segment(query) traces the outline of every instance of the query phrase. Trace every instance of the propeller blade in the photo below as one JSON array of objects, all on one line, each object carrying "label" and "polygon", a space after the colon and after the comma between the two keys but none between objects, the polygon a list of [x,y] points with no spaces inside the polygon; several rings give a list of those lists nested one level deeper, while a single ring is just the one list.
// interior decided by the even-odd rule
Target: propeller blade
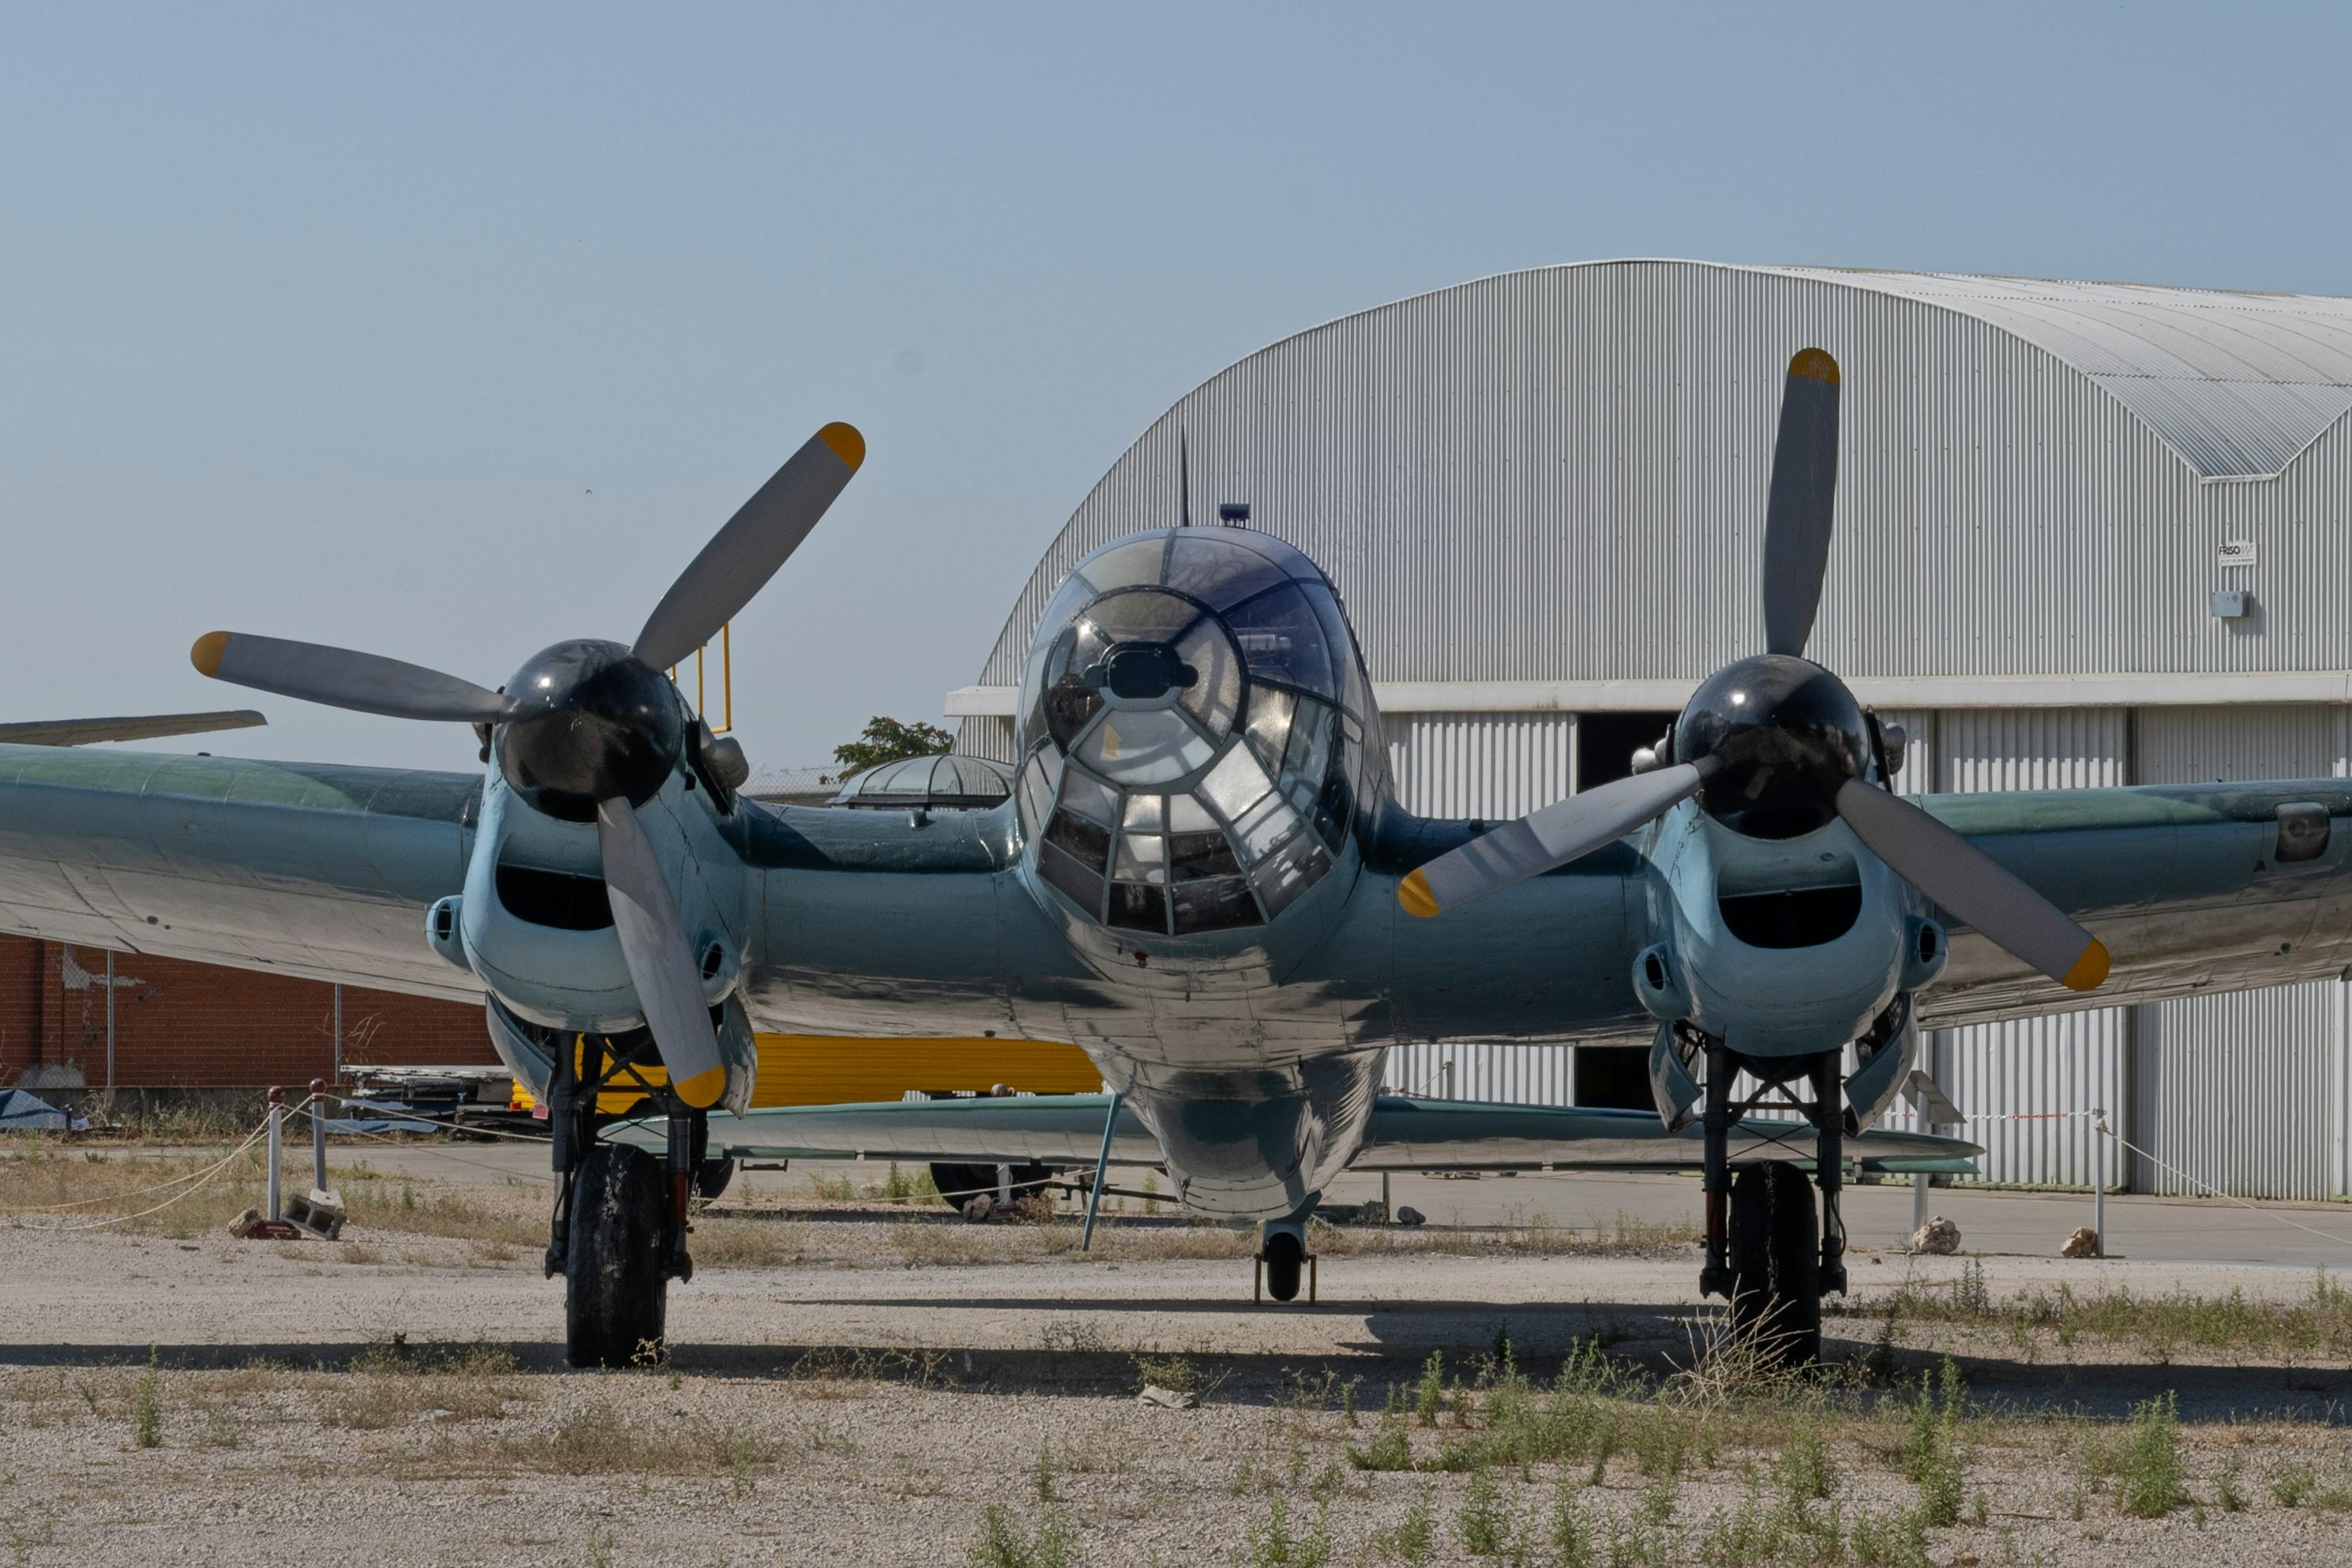
[{"label": "propeller blade", "polygon": [[600,801],[597,809],[598,841],[615,929],[640,1005],[673,1086],[688,1105],[703,1110],[716,1103],[725,1089],[725,1068],[680,913],[646,829],[625,799]]},{"label": "propeller blade", "polygon": [[1788,371],[1769,492],[1763,563],[1763,603],[1768,652],[1801,657],[1817,611],[1831,538],[1836,473],[1840,377],[1835,359],[1822,350],[1809,347],[1793,357]]},{"label": "propeller blade", "polygon": [[2111,957],[2103,943],[2033,889],[1958,834],[1907,801],[1859,780],[1848,780],[1835,796],[1836,810],[1864,845],[1913,886],[1997,945],[2070,989],[2083,993],[2095,989],[2108,974]]},{"label": "propeller blade", "polygon": [[1547,806],[1521,819],[1499,826],[1411,872],[1399,886],[1399,901],[1410,913],[1426,918],[1580,858],[1652,820],[1696,792],[1704,778],[1698,767],[1684,763],[1620,779]]},{"label": "propeller blade", "polygon": [[191,651],[192,663],[205,676],[230,683],[343,709],[409,719],[489,723],[503,721],[509,710],[508,699],[458,678],[388,658],[320,645],[215,630],[198,638]]},{"label": "propeller blade", "polygon": [[667,590],[635,640],[634,652],[656,669],[674,667],[711,639],[765,584],[811,531],[863,462],[866,448],[862,434],[847,424],[835,421],[810,438],[724,525]]},{"label": "propeller blade", "polygon": [[98,742],[145,740],[266,725],[266,718],[257,710],[244,710],[177,714],[0,723],[0,743],[52,746],[76,746]]}]

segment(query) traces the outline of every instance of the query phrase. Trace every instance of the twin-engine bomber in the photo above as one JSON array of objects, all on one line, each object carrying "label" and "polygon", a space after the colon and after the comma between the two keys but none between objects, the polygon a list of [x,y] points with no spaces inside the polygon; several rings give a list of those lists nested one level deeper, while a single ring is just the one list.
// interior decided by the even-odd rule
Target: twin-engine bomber
[{"label": "twin-engine bomber", "polygon": [[[541,650],[499,689],[382,657],[228,632],[197,641],[198,668],[240,686],[389,716],[473,725],[484,769],[466,775],[0,747],[0,929],[484,1004],[501,1056],[550,1109],[558,1195],[547,1267],[566,1276],[569,1352],[577,1363],[625,1363],[662,1334],[667,1282],[690,1277],[688,1182],[709,1148],[1039,1164],[1160,1165],[1192,1211],[1259,1228],[1263,1279],[1277,1300],[1297,1295],[1316,1200],[1352,1169],[1698,1167],[1707,1194],[1702,1285],[1800,1360],[1818,1352],[1820,1298],[1844,1286],[1838,1191],[1850,1169],[1953,1168],[1969,1144],[1871,1128],[1915,1071],[1920,1029],[2339,974],[2352,959],[2347,780],[1900,798],[1904,738],[1804,653],[1829,556],[1841,385],[1830,355],[1809,348],[1789,365],[1760,563],[1767,647],[1711,677],[1628,777],[1508,823],[1439,820],[1404,810],[1391,790],[1371,688],[1339,593],[1307,557],[1263,532],[1161,515],[1081,561],[1045,608],[1023,672],[1014,798],[992,813],[931,816],[772,807],[742,798],[743,753],[703,725],[662,671],[709,639],[782,565],[864,461],[864,440],[845,424],[813,437],[687,566],[632,643],[572,640]],[[1108,1095],[750,1110],[757,1030],[857,1036],[1019,1037],[1076,1044],[1100,1068]],[[1415,1041],[1649,1042],[1656,1115],[1399,1099],[1377,1092],[1385,1048]],[[659,1111],[642,1124],[599,1116],[598,1089],[636,1082]]]}]

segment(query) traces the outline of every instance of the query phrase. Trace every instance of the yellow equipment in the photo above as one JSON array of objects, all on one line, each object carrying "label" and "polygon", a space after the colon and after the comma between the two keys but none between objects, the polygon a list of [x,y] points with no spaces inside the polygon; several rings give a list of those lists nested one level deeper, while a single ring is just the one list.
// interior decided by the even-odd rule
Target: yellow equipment
[{"label": "yellow equipment", "polygon": [[[984,1092],[999,1083],[1033,1093],[1100,1093],[1102,1075],[1082,1052],[1073,1046],[1016,1039],[960,1038],[877,1038],[758,1034],[759,1064],[753,1108],[898,1100],[910,1089],[936,1097]],[[644,1097],[635,1086],[607,1089],[599,1095],[600,1113],[625,1113]],[[514,1085],[509,1109],[528,1112],[537,1102],[520,1081]],[[658,1085],[666,1079],[658,1065],[642,1068],[646,1081]]]}]

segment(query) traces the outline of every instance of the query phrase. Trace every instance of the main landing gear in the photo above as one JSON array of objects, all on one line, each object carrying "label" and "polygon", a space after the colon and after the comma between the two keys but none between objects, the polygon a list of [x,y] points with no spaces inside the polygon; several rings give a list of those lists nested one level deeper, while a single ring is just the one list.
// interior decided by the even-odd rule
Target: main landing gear
[{"label": "main landing gear", "polygon": [[[1780,1365],[1809,1365],[1820,1359],[1822,1297],[1846,1290],[1845,1235],[1840,1206],[1848,1114],[1843,1104],[1838,1052],[1805,1059],[1761,1061],[1738,1057],[1717,1039],[1703,1041],[1706,1068],[1704,1127],[1706,1236],[1700,1289],[1728,1300],[1735,1331],[1752,1334],[1764,1357]],[[1786,1136],[1786,1157],[1730,1164],[1729,1134],[1744,1117],[1767,1108],[1797,1111],[1802,1119]],[[1743,1100],[1733,1096],[1733,1076],[1742,1068],[1780,1075]],[[1820,1195],[1818,1211],[1805,1173],[1790,1162],[1811,1158]],[[1799,1100],[1793,1087],[1801,1079],[1811,1098]]]},{"label": "main landing gear", "polygon": [[[663,1357],[667,1283],[691,1278],[693,1265],[687,1250],[688,1195],[724,1183],[709,1156],[708,1120],[640,1070],[659,1061],[648,1034],[641,1030],[621,1037],[582,1036],[574,1051],[558,1050],[549,1092],[553,1164],[560,1184],[546,1258],[547,1274],[566,1277],[567,1360],[575,1367],[611,1367],[649,1363]],[[600,1093],[615,1089],[645,1097],[629,1119],[639,1120],[646,1106],[660,1108],[667,1132],[663,1155],[599,1139],[610,1121],[597,1110]]]}]

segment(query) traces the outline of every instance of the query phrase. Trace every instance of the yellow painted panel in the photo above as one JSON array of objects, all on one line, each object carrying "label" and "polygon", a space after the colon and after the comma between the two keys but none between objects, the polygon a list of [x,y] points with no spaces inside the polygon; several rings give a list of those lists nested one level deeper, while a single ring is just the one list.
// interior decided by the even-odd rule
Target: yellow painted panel
[{"label": "yellow painted panel", "polygon": [[[1024,1040],[973,1038],[871,1038],[762,1034],[756,1037],[760,1064],[752,1101],[753,1108],[898,1100],[910,1089],[937,1096],[983,1092],[1000,1083],[1017,1090],[1040,1093],[1093,1093],[1101,1090],[1101,1074],[1082,1052],[1073,1046]],[[599,1110],[610,1115],[625,1112],[644,1097],[638,1091],[609,1089],[600,1096]],[[530,1110],[537,1102],[519,1082],[509,1103],[517,1110]],[[644,1073],[650,1083],[666,1081],[659,1068]]]}]

